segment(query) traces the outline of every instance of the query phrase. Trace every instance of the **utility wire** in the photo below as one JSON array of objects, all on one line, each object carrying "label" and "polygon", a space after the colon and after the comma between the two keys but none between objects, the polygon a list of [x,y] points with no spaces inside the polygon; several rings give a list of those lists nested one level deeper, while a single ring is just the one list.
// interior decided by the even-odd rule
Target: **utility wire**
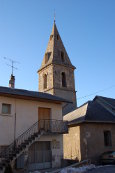
[{"label": "utility wire", "polygon": [[93,93],[83,96],[82,96],[76,99],[79,100],[77,99],[82,99],[93,95],[97,94],[101,92],[103,92],[110,89],[115,87],[115,85],[113,85],[109,87],[101,90],[99,90]]}]

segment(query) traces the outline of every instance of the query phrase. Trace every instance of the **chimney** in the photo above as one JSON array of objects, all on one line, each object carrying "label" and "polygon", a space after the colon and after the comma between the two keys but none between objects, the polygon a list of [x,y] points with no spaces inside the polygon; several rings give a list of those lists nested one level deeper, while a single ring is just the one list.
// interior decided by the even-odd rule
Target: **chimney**
[{"label": "chimney", "polygon": [[11,88],[15,88],[15,75],[14,77],[12,73],[9,81],[9,87]]}]

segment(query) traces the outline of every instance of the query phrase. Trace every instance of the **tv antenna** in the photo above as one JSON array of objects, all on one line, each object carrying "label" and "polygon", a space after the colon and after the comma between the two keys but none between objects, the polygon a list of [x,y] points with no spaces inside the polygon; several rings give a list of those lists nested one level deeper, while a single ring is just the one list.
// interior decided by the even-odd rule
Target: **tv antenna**
[{"label": "tv antenna", "polygon": [[18,68],[14,66],[15,63],[19,64],[19,62],[9,58],[5,57],[3,58],[11,63],[12,64],[7,64],[6,62],[6,65],[11,67],[12,71],[12,76],[15,68],[16,71]]}]

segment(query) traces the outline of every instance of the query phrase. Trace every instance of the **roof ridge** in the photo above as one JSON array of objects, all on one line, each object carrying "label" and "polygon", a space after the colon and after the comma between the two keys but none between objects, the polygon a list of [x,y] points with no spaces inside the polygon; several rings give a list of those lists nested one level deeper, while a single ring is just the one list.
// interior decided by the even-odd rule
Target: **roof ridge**
[{"label": "roof ridge", "polygon": [[53,100],[63,102],[69,102],[69,101],[60,97],[52,95],[51,94],[37,91],[32,91],[23,89],[19,89],[13,88],[12,90],[12,88],[0,86],[0,95],[2,95],[6,96],[6,95],[10,97],[13,96],[11,97],[16,97],[17,95],[17,97],[21,96],[22,97],[37,98],[42,99]]},{"label": "roof ridge", "polygon": [[110,99],[115,100],[115,99],[111,98],[104,97],[100,96],[98,96],[98,98],[105,102],[105,103],[113,108],[115,108],[115,106],[111,105],[113,104],[108,103],[108,101],[103,98]]}]

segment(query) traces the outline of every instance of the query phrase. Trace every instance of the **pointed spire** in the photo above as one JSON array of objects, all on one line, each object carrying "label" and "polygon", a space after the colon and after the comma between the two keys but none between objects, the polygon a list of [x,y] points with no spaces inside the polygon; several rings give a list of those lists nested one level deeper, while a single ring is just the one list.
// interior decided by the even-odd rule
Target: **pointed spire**
[{"label": "pointed spire", "polygon": [[40,70],[46,66],[53,63],[54,64],[58,64],[71,67],[74,68],[76,68],[72,65],[67,53],[62,41],[57,28],[55,21],[55,14],[54,16],[54,21],[52,30],[49,40],[47,48],[44,56]]}]

